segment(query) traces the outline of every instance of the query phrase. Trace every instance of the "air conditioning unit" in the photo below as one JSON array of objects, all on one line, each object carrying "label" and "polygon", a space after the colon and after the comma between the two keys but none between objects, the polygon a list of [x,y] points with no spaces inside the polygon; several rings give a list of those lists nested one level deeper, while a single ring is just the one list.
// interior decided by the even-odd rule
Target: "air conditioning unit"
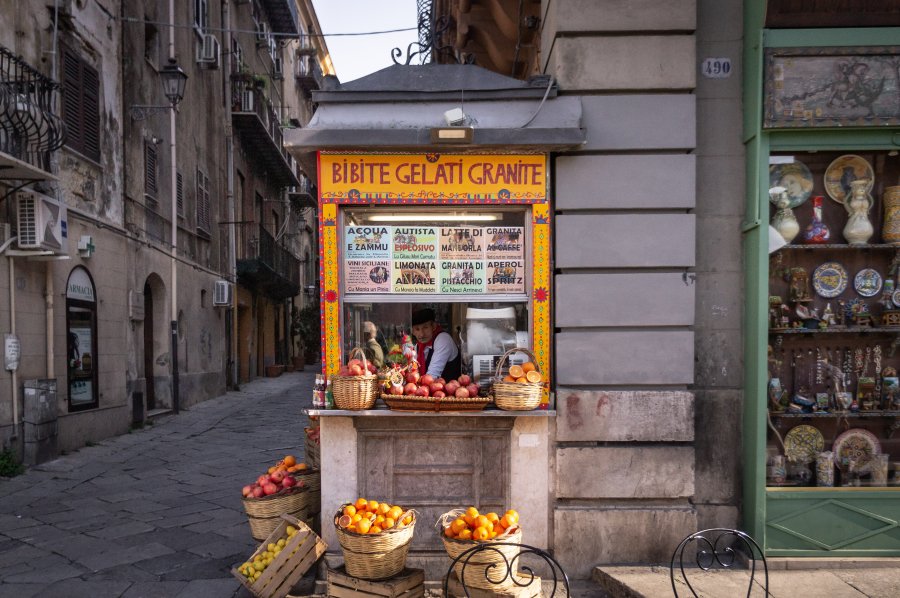
[{"label": "air conditioning unit", "polygon": [[22,249],[38,249],[52,251],[57,254],[68,254],[67,215],[66,207],[53,198],[35,191],[19,191],[17,195],[18,201],[17,210],[18,246]]},{"label": "air conditioning unit", "polygon": [[256,40],[258,46],[268,44],[268,25],[264,22],[260,22],[256,24]]},{"label": "air conditioning unit", "polygon": [[273,74],[273,79],[283,79],[283,67],[282,58],[279,57],[274,59]]},{"label": "air conditioning unit", "polygon": [[230,306],[232,303],[232,297],[233,287],[232,283],[226,280],[217,280],[214,287],[213,304],[215,306]]},{"label": "air conditioning unit", "polygon": [[255,112],[254,104],[254,100],[255,96],[253,89],[244,89],[241,94],[241,112]]},{"label": "air conditioning unit", "polygon": [[212,34],[204,34],[201,41],[197,47],[197,62],[207,68],[212,69],[218,68],[220,59],[220,47],[218,39]]}]

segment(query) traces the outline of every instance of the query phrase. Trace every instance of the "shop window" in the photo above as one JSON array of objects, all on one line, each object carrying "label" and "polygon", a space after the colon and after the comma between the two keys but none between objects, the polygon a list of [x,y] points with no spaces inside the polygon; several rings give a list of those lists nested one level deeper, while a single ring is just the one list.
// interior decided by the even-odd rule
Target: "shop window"
[{"label": "shop window", "polygon": [[90,66],[74,51],[63,45],[61,49],[62,67],[61,71],[62,83],[62,117],[66,127],[66,146],[96,162],[100,161],[99,132],[100,125],[99,102],[99,87],[100,81],[98,72]]},{"label": "shop window", "polygon": [[70,274],[67,284],[66,299],[67,368],[68,376],[68,401],[69,411],[78,411],[98,407],[98,379],[97,374],[99,366],[97,332],[97,302],[94,284],[88,271],[82,267],[76,267]]},{"label": "shop window", "polygon": [[[451,335],[461,354],[463,372],[471,374],[480,384],[491,379],[504,352],[517,347],[531,348],[529,281],[530,256],[529,229],[526,209],[517,208],[486,208],[463,211],[398,209],[386,214],[384,210],[347,208],[343,212],[342,243],[342,289],[344,298],[342,350],[346,356],[354,347],[365,347],[373,331],[387,362],[405,363],[404,344],[408,355],[416,340],[412,335],[412,314],[425,307],[434,311],[436,324]],[[514,353],[505,364],[529,361],[524,353]]]}]

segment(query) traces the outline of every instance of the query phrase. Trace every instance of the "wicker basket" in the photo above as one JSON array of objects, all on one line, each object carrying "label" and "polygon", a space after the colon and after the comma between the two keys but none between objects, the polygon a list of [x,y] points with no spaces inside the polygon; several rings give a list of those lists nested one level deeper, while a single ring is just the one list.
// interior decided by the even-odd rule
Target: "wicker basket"
[{"label": "wicker basket", "polygon": [[259,540],[266,538],[280,523],[280,515],[285,514],[291,515],[299,519],[304,520],[320,510],[320,480],[318,470],[308,470],[291,474],[299,480],[304,480],[304,488],[293,488],[268,496],[260,498],[243,498],[242,503],[247,514],[253,538]]},{"label": "wicker basket", "polygon": [[399,521],[412,514],[413,519],[410,524],[402,527],[395,527],[374,535],[359,534],[342,529],[337,522],[346,505],[342,505],[333,518],[337,537],[342,548],[347,573],[351,576],[369,580],[387,579],[400,573],[405,567],[408,550],[413,536],[416,519],[414,511],[408,511],[402,514]]},{"label": "wicker basket", "polygon": [[349,352],[350,359],[355,355],[360,355],[367,373],[361,376],[342,376],[336,375],[332,377],[332,390],[334,398],[335,408],[345,410],[364,410],[371,409],[375,404],[377,398],[380,393],[377,376],[367,371],[368,362],[362,349],[356,347]]},{"label": "wicker basket", "polygon": [[498,592],[512,587],[515,583],[512,575],[508,575],[509,568],[517,565],[515,560],[522,550],[517,544],[522,544],[522,532],[519,526],[512,527],[492,540],[483,541],[450,539],[445,535],[444,530],[453,520],[465,513],[464,509],[455,509],[441,515],[437,523],[444,547],[451,560],[477,545],[490,545],[491,549],[478,552],[457,562],[453,567],[457,577],[465,586]]},{"label": "wicker basket", "polygon": [[532,352],[525,348],[514,348],[507,351],[498,362],[492,387],[493,396],[497,407],[504,410],[517,411],[526,411],[535,409],[540,405],[545,382],[503,382],[501,375],[502,368],[510,355],[517,352],[523,352],[530,356],[538,371],[540,373],[536,358]]},{"label": "wicker basket", "polygon": [[397,395],[381,394],[382,401],[392,410],[400,411],[433,412],[480,411],[494,401],[487,397],[475,397],[463,398],[451,397],[439,398],[408,395]]}]

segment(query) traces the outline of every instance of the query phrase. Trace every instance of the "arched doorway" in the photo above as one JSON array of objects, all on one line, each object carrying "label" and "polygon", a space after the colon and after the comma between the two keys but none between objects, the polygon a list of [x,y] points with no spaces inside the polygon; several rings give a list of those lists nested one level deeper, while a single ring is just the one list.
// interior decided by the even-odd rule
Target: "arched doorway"
[{"label": "arched doorway", "polygon": [[165,304],[165,288],[162,280],[157,274],[151,274],[145,281],[143,292],[144,298],[143,347],[143,366],[145,385],[145,393],[146,409],[148,413],[161,408],[164,398],[157,383],[159,376],[157,358],[164,351],[161,351],[168,337],[160,327],[165,325],[165,315],[163,311]]}]

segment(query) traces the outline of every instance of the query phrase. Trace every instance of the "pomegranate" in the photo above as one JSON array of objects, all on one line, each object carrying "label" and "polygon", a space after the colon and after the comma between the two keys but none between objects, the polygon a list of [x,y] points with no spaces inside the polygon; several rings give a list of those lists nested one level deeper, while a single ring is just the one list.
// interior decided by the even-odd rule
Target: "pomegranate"
[{"label": "pomegranate", "polygon": [[446,397],[445,391],[439,390],[432,393],[432,397],[437,398],[442,398]]},{"label": "pomegranate", "polygon": [[263,485],[262,490],[265,495],[269,495],[273,494],[278,491],[278,487],[270,482]]},{"label": "pomegranate", "polygon": [[252,494],[254,498],[260,498],[264,496],[265,494],[263,488],[260,486],[256,486],[253,490]]},{"label": "pomegranate", "polygon": [[407,373],[406,378],[407,382],[410,383],[418,383],[420,377],[419,373],[415,371],[412,371]]},{"label": "pomegranate", "polygon": [[431,384],[430,383],[429,389],[432,395],[436,392],[438,391],[442,391],[444,389],[444,385],[441,383],[435,382]]},{"label": "pomegranate", "polygon": [[357,365],[362,366],[362,361],[359,359],[353,358],[355,359],[350,359],[347,364],[348,367],[352,367],[353,365]]},{"label": "pomegranate", "polygon": [[291,476],[285,476],[283,480],[282,481],[282,485],[284,488],[288,488],[292,487],[296,485],[296,479]]},{"label": "pomegranate", "polygon": [[268,476],[267,474],[263,474],[257,478],[256,484],[259,486],[262,486],[268,482],[269,482]]},{"label": "pomegranate", "polygon": [[455,392],[455,397],[460,398],[468,398],[470,395],[468,389],[464,387],[459,387]]},{"label": "pomegranate", "polygon": [[373,373],[373,374],[377,373],[377,369],[375,365],[369,362],[368,367],[369,372]]},{"label": "pomegranate", "polygon": [[418,396],[428,397],[430,393],[428,387],[424,386],[418,386],[415,392],[415,395]]},{"label": "pomegranate", "polygon": [[467,374],[463,374],[457,379],[461,386],[468,386],[472,381],[471,377]]},{"label": "pomegranate", "polygon": [[446,385],[447,384],[446,380],[442,377],[440,377],[436,379],[435,382]]},{"label": "pomegranate", "polygon": [[428,374],[426,374],[420,377],[419,383],[420,385],[429,386],[435,382],[435,381],[434,377]]},{"label": "pomegranate", "polygon": [[460,386],[459,382],[455,380],[450,380],[452,381],[446,383],[444,390],[449,394],[453,395]]},{"label": "pomegranate", "polygon": [[395,395],[403,395],[404,393],[404,387],[403,385],[395,384],[391,384],[390,394]]},{"label": "pomegranate", "polygon": [[278,470],[269,475],[269,481],[275,484],[280,484],[285,477],[285,472]]},{"label": "pomegranate", "polygon": [[410,382],[404,387],[402,395],[403,394],[407,395],[411,395],[415,394],[418,387],[414,382]]},{"label": "pomegranate", "polygon": [[249,485],[247,485],[242,488],[242,495],[243,497],[247,497],[251,495],[253,491],[253,486]]},{"label": "pomegranate", "polygon": [[364,371],[361,365],[355,364],[348,366],[349,375],[354,376],[360,376],[364,375]]},{"label": "pomegranate", "polygon": [[341,376],[349,376],[350,372],[349,367],[345,366],[342,366],[339,371],[338,375]]},{"label": "pomegranate", "polygon": [[471,383],[465,387],[469,394],[469,396],[473,397],[478,396],[479,391],[479,387],[475,384]]}]

